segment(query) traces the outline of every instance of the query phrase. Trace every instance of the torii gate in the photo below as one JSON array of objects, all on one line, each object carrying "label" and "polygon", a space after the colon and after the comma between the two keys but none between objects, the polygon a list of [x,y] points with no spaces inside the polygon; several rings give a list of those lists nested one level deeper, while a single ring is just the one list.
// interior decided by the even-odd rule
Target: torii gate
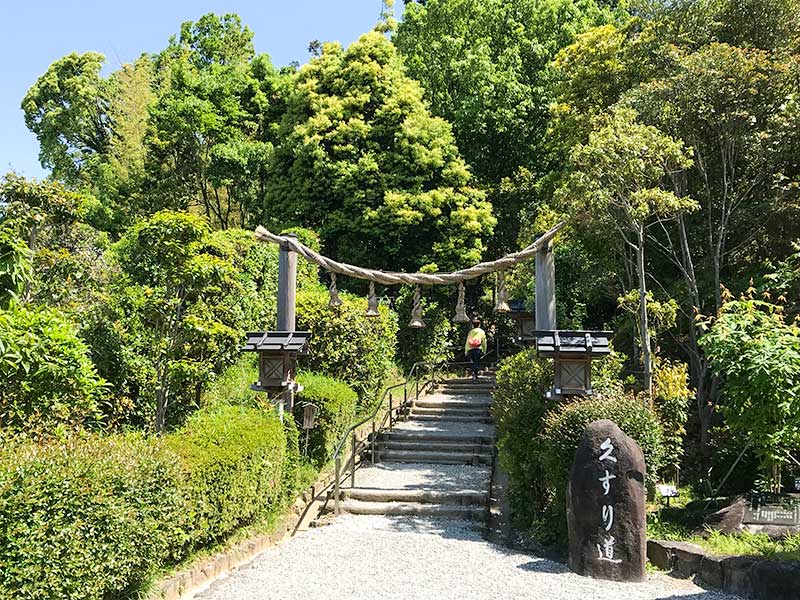
[{"label": "torii gate", "polygon": [[[377,316],[377,302],[374,283],[389,285],[407,284],[416,286],[410,327],[423,327],[420,285],[458,285],[459,291],[455,322],[469,322],[464,306],[464,282],[491,273],[497,273],[497,299],[495,311],[508,312],[503,271],[535,256],[535,322],[537,334],[548,334],[555,341],[556,353],[547,355],[554,357],[556,364],[556,378],[553,392],[560,395],[561,369],[559,363],[569,363],[569,351],[563,354],[558,351],[559,337],[556,327],[555,269],[553,251],[553,238],[566,222],[560,222],[537,238],[534,242],[522,250],[490,262],[484,262],[452,273],[408,273],[374,270],[335,261],[318,253],[299,242],[295,234],[276,235],[261,227],[256,228],[255,235],[259,241],[279,244],[278,300],[277,305],[277,331],[271,334],[284,334],[287,344],[295,337],[309,338],[309,332],[296,332],[296,302],[297,256],[300,255],[329,272],[331,276],[329,306],[334,307],[341,304],[336,286],[336,274],[364,279],[370,282],[370,289],[367,316]],[[580,363],[580,381],[586,381],[585,391],[591,395],[591,385],[588,378],[588,369],[593,353],[593,342],[601,347],[608,348],[608,335],[595,339],[587,332],[563,332],[567,334],[580,334],[581,352],[576,364]],[[282,401],[290,411],[297,386],[294,381],[296,349],[290,360],[283,356],[284,371],[275,389],[281,391]],[[288,351],[281,348],[273,351],[275,356],[288,355]],[[573,386],[568,393],[581,393],[579,387]],[[256,389],[267,389],[266,384]],[[251,351],[258,348],[246,347]]]}]

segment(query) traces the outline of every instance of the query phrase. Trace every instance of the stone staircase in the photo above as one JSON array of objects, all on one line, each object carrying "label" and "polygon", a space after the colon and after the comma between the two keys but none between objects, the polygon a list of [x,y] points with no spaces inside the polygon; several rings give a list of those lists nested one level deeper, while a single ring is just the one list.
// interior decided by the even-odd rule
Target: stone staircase
[{"label": "stone staircase", "polygon": [[340,507],[343,512],[354,514],[402,515],[467,519],[482,522],[486,520],[493,458],[495,454],[495,434],[490,409],[494,382],[492,373],[484,373],[477,383],[469,379],[450,379],[438,385],[434,391],[415,402],[406,421],[396,423],[393,428],[380,434],[376,454],[376,464],[359,469],[356,474],[356,487],[340,489]]}]

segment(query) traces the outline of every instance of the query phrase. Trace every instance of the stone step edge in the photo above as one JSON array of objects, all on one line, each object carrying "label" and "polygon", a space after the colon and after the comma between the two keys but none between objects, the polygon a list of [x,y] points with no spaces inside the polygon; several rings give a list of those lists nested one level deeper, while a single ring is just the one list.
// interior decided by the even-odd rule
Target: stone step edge
[{"label": "stone step edge", "polygon": [[457,506],[484,505],[488,498],[488,492],[470,489],[458,490],[411,489],[369,488],[346,488],[340,490],[340,500],[353,500],[363,502],[393,502],[452,505]]},{"label": "stone step edge", "polygon": [[473,423],[478,423],[489,424],[493,423],[493,418],[489,416],[454,415],[452,414],[432,415],[428,414],[412,414],[412,420],[424,422],[450,422]]},{"label": "stone step edge", "polygon": [[493,404],[489,401],[474,402],[466,400],[456,400],[452,399],[438,400],[430,399],[430,397],[427,399],[418,401],[414,403],[414,408],[473,408],[490,409]]},{"label": "stone step edge", "polygon": [[478,465],[487,465],[491,463],[493,456],[488,454],[477,454],[473,453],[467,454],[442,453],[422,452],[396,451],[386,451],[379,454],[379,461],[386,463],[423,464]]},{"label": "stone step edge", "polygon": [[477,444],[494,445],[496,439],[494,434],[450,434],[445,432],[401,430],[396,429],[388,431],[381,432],[381,440],[384,441],[394,438],[398,441],[432,441],[459,443],[470,443]]},{"label": "stone step edge", "polygon": [[430,504],[410,502],[363,502],[355,500],[348,500],[340,503],[340,510],[345,513],[366,515],[413,516],[448,517],[469,520],[486,520],[486,509],[466,506],[439,504]]},{"label": "stone step edge", "polygon": [[382,441],[378,443],[379,452],[398,450],[427,451],[443,451],[484,454],[487,453],[493,453],[495,449],[494,445],[476,443],[466,444],[436,441],[425,441],[416,440],[412,441]]},{"label": "stone step edge", "polygon": [[454,408],[450,407],[444,408],[415,407],[411,412],[412,417],[416,415],[445,416],[443,415],[458,416],[478,416],[482,417],[487,416],[491,416],[489,409],[473,408]]}]

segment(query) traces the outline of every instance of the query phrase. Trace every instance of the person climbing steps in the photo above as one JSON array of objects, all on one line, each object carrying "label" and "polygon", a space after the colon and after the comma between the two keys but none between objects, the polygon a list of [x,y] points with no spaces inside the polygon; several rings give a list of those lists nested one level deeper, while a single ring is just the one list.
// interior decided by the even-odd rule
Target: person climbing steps
[{"label": "person climbing steps", "polygon": [[486,354],[487,350],[487,340],[485,331],[481,327],[481,321],[476,318],[472,321],[473,327],[468,334],[465,343],[465,353],[472,362],[473,381],[477,381],[480,368],[480,363],[482,356]]}]

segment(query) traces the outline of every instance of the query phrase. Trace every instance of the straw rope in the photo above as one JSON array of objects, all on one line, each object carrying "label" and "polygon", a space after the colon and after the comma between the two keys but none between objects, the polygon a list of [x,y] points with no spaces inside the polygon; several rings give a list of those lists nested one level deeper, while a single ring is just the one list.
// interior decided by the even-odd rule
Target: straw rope
[{"label": "straw rope", "polygon": [[566,223],[561,222],[546,232],[526,248],[493,261],[480,263],[462,270],[448,273],[408,273],[373,270],[335,261],[316,252],[301,243],[296,238],[277,235],[260,226],[254,231],[258,241],[276,243],[286,246],[300,255],[330,272],[386,285],[410,284],[415,285],[448,285],[479,277],[486,274],[507,269],[534,256],[539,250],[545,247]]}]

